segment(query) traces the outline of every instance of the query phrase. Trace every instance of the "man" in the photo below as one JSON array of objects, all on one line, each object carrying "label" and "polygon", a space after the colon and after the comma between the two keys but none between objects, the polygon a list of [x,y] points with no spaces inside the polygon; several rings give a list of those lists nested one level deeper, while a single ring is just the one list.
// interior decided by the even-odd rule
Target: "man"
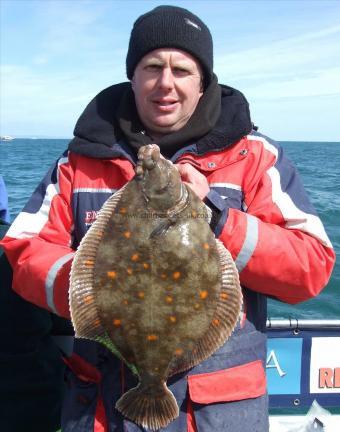
[{"label": "man", "polygon": [[[219,85],[213,71],[213,46],[209,28],[196,16],[183,8],[161,6],[138,18],[132,30],[126,62],[129,83],[118,84],[103,91],[91,101],[78,121],[69,149],[50,171],[12,227],[3,244],[14,270],[14,289],[27,299],[64,317],[69,317],[68,294],[68,278],[74,251],[106,199],[133,178],[137,151],[143,145],[156,142],[160,147],[162,154],[176,163],[183,179],[212,210],[211,228],[232,254],[240,273],[245,305],[244,315],[228,342],[206,361],[187,372],[170,378],[169,385],[180,407],[180,416],[163,430],[171,432],[200,431],[264,432],[268,430],[267,400],[264,368],[265,350],[266,295],[291,303],[296,303],[317,295],[328,281],[334,262],[334,252],[320,220],[308,200],[294,167],[284,156],[281,148],[252,129],[247,101],[241,93],[229,87]],[[62,422],[64,431],[138,431],[144,430],[124,418],[114,409],[115,403],[122,393],[136,384],[136,380],[123,364],[100,345],[86,340],[76,340],[73,356],[69,360],[69,388],[65,400]]]}]

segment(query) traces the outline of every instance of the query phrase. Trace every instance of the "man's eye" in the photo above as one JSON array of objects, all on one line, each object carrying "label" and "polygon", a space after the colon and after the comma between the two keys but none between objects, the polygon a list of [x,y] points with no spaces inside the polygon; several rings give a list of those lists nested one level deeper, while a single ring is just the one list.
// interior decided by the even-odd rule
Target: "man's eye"
[{"label": "man's eye", "polygon": [[184,75],[189,74],[189,71],[187,69],[179,67],[175,67],[174,70],[175,73],[180,75]]},{"label": "man's eye", "polygon": [[152,65],[147,65],[145,68],[146,70],[151,71],[157,71],[161,70],[161,66],[159,65],[154,65],[150,64]]}]

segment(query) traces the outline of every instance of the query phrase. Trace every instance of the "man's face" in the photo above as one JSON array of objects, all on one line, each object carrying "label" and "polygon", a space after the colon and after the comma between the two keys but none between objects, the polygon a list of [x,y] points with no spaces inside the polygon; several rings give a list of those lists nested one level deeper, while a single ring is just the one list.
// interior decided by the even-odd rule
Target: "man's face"
[{"label": "man's face", "polygon": [[136,67],[132,81],[132,87],[135,95],[135,99],[138,113],[142,122],[152,137],[159,137],[172,132],[179,130],[187,123],[194,111],[203,93],[202,86],[202,71],[199,62],[189,54],[181,50],[162,48],[153,51],[145,55],[140,61]]}]

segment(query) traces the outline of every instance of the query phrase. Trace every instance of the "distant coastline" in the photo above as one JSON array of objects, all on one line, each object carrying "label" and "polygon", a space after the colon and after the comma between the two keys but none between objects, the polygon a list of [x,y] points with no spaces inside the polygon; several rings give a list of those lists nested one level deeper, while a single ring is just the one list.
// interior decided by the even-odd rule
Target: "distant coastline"
[{"label": "distant coastline", "polygon": [[[54,136],[36,135],[25,136],[19,135],[10,135],[14,138],[12,139],[23,139],[27,140],[28,139],[32,140],[37,139],[44,139],[59,140],[72,139],[73,137]],[[1,138],[3,137],[2,135]]]},{"label": "distant coastline", "polygon": [[[35,140],[37,139],[42,140],[40,139],[49,140],[69,140],[73,139],[73,136],[68,137],[62,136],[50,136],[40,135],[28,136],[16,135],[12,135],[10,136],[14,139]],[[329,144],[340,144],[340,140],[338,141],[329,141],[307,140],[285,140],[275,139],[276,142],[284,144],[285,143],[302,143],[304,144],[309,143],[314,144],[318,143]],[[3,136],[0,137],[3,138]]]}]

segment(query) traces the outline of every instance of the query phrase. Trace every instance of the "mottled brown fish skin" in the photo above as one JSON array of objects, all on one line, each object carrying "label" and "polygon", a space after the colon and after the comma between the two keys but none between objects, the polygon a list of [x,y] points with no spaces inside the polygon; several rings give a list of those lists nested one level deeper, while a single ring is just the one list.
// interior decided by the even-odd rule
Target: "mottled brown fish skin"
[{"label": "mottled brown fish skin", "polygon": [[[95,286],[97,290],[96,302],[101,313],[102,322],[115,345],[122,353],[127,352],[141,375],[145,371],[166,378],[168,366],[173,357],[193,348],[196,341],[203,336],[212,318],[216,306],[220,285],[219,257],[216,249],[215,240],[205,219],[206,215],[205,210],[198,198],[189,190],[190,205],[178,215],[176,223],[169,228],[166,234],[150,238],[151,234],[164,219],[152,217],[145,207],[145,201],[142,194],[136,194],[136,187],[133,182],[128,185],[115,213],[109,223],[98,250],[95,268]],[[125,208],[134,208],[133,212],[120,212]],[[125,232],[132,232],[127,240]],[[110,272],[114,272],[114,278],[110,277]],[[115,320],[119,325],[112,324]]]}]

